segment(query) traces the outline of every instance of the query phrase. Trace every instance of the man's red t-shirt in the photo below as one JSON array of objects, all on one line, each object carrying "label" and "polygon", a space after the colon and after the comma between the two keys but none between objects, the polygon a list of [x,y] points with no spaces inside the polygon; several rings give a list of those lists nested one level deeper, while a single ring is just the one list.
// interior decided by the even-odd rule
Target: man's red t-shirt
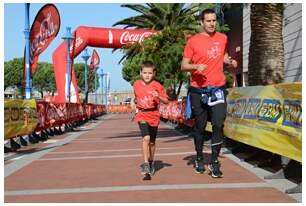
[{"label": "man's red t-shirt", "polygon": [[162,85],[156,81],[154,80],[148,84],[146,84],[141,80],[137,80],[133,85],[135,97],[137,100],[137,104],[136,104],[138,108],[147,109],[157,108],[156,109],[156,111],[144,111],[138,110],[134,118],[134,120],[138,122],[142,121],[146,121],[150,126],[154,126],[155,127],[159,125],[160,121],[160,114],[158,110],[158,108],[160,101],[157,97],[153,97],[152,93],[150,92],[157,91],[159,95],[163,97],[168,98],[168,97]]},{"label": "man's red t-shirt", "polygon": [[191,60],[193,64],[204,64],[208,66],[205,70],[201,71],[192,71],[191,76],[191,86],[196,87],[218,86],[222,86],[226,84],[226,79],[223,72],[223,66],[225,50],[227,42],[227,35],[217,32],[212,36],[201,33],[195,35],[190,38],[187,43],[183,52],[183,56]]}]

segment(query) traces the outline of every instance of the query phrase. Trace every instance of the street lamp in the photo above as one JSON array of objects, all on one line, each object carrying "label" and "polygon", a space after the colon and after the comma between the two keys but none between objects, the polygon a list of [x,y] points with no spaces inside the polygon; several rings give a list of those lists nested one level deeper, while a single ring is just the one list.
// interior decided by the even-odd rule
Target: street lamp
[{"label": "street lamp", "polygon": [[103,75],[105,75],[105,88],[106,104],[106,113],[108,113],[108,102],[110,90],[110,74],[111,73],[107,72]]},{"label": "street lamp", "polygon": [[31,100],[31,83],[30,64],[30,34],[29,17],[29,13],[30,3],[25,3],[25,31],[24,29],[25,38],[26,46],[25,44],[26,49],[25,60],[26,79],[25,92],[25,99],[29,100],[30,98]]},{"label": "street lamp", "polygon": [[95,97],[95,104],[97,105],[98,104],[97,93],[97,74],[98,66],[97,66],[94,71],[94,83]]},{"label": "street lamp", "polygon": [[85,63],[85,70],[84,74],[85,86],[85,98],[84,102],[87,103],[88,97],[88,89],[87,74],[87,61],[90,57],[90,56],[87,51],[87,47],[85,50],[84,48],[84,52],[82,58],[84,59]]},{"label": "street lamp", "polygon": [[101,68],[97,71],[100,71],[98,73],[100,77],[99,80],[99,84],[101,95],[101,105],[103,106],[104,101],[102,100],[104,99],[103,94],[103,77],[104,73],[103,75],[103,69]]},{"label": "street lamp", "polygon": [[69,102],[70,104],[70,100],[71,84],[71,63],[70,46],[70,40],[76,39],[75,38],[71,33],[71,27],[66,27],[66,35],[61,38],[66,42],[67,46],[67,76],[66,83],[67,87],[65,87],[65,89],[67,88],[68,90],[66,94],[67,94],[66,98],[66,102]]}]

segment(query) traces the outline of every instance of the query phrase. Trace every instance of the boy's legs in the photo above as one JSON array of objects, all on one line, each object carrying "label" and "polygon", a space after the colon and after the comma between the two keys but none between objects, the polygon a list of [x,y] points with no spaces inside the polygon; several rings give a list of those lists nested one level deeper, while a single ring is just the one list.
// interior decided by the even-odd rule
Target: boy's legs
[{"label": "boy's legs", "polygon": [[145,122],[138,122],[141,133],[142,137],[143,137],[142,142],[143,156],[144,162],[141,166],[141,172],[142,174],[146,174],[150,172],[149,161],[150,154],[150,150],[149,146],[150,142],[149,125]]},{"label": "boy's legs", "polygon": [[149,125],[150,138],[149,149],[149,159],[148,157],[150,168],[150,173],[153,175],[155,172],[155,168],[153,163],[154,157],[156,146],[155,141],[156,143],[156,139],[158,127],[153,127]]},{"label": "boy's legs", "polygon": [[147,135],[143,137],[142,146],[143,150],[143,154],[144,162],[147,163],[149,162],[150,152],[150,148],[149,144],[150,140],[150,136],[148,135]]},{"label": "boy's legs", "polygon": [[154,159],[155,150],[156,146],[155,144],[157,133],[158,127],[153,127],[149,125],[148,127],[149,127],[150,138],[149,149],[149,159],[148,157],[149,162],[152,162]]}]

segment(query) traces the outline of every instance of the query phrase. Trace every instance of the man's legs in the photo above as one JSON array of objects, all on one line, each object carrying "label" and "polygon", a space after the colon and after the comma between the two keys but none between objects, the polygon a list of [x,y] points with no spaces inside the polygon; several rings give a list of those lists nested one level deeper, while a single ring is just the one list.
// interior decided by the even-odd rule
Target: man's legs
[{"label": "man's legs", "polygon": [[203,149],[204,137],[204,128],[206,127],[207,119],[208,112],[206,107],[202,105],[201,100],[201,94],[191,93],[191,99],[192,111],[195,118],[195,125],[193,129],[194,137],[194,142],[196,153],[196,172],[199,173],[203,173],[204,171]]},{"label": "man's legs", "polygon": [[210,108],[210,112],[212,128],[212,138],[211,145],[212,149],[211,162],[210,168],[213,177],[222,177],[222,173],[220,170],[220,165],[218,161],[218,157],[221,149],[223,138],[223,128],[226,115],[226,103],[222,103],[215,105]]}]

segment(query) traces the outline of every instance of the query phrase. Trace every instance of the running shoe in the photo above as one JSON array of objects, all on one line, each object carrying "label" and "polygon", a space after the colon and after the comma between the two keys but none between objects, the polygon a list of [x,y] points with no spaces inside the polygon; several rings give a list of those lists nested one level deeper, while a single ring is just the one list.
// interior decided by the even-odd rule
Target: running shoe
[{"label": "running shoe", "polygon": [[141,172],[142,175],[150,174],[150,167],[149,163],[144,163],[140,166]]},{"label": "running shoe", "polygon": [[196,159],[195,162],[195,172],[199,174],[202,173],[204,173],[205,170],[204,165],[203,159]]},{"label": "running shoe", "polygon": [[219,178],[223,177],[223,173],[220,170],[220,164],[218,160],[214,160],[216,161],[212,161],[211,164],[208,165],[208,168],[212,177],[215,178]]}]

